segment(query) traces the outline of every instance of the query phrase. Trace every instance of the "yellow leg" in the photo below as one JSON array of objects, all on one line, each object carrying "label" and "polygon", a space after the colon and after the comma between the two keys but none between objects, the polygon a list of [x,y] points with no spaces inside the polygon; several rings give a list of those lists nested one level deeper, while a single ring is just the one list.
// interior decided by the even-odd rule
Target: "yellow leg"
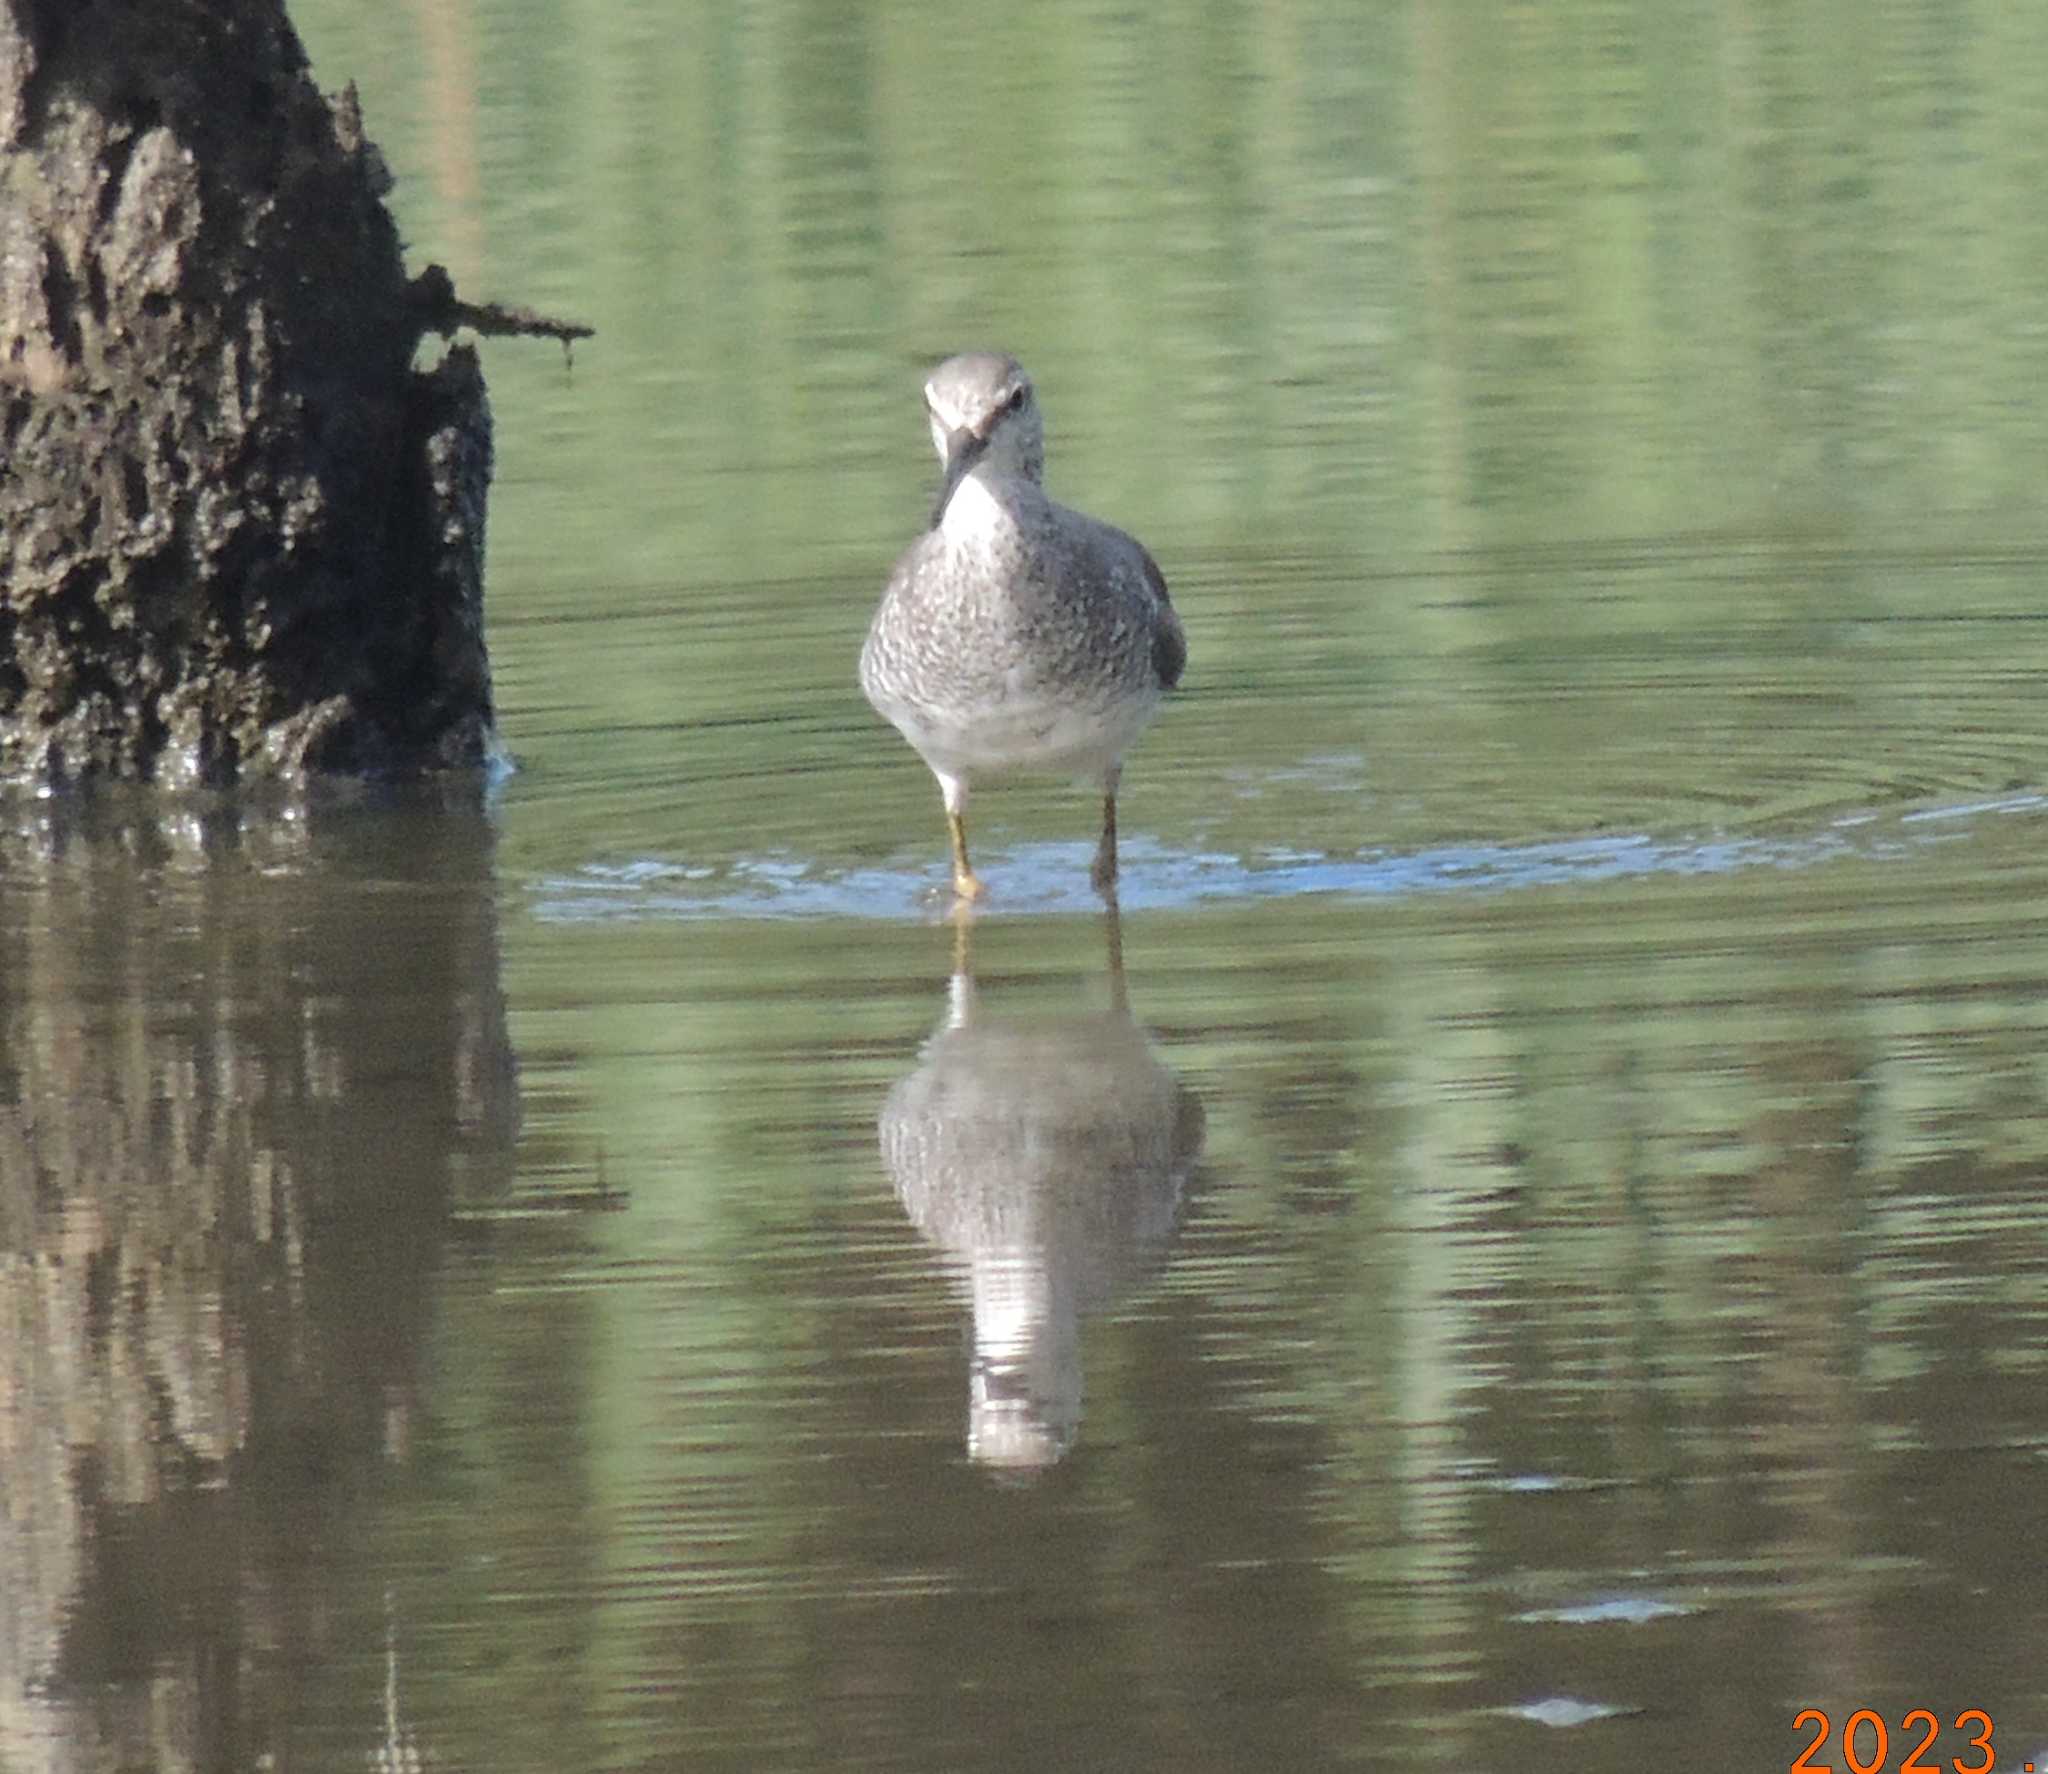
[{"label": "yellow leg", "polygon": [[1116,809],[1116,793],[1113,785],[1105,792],[1101,838],[1091,871],[1092,884],[1099,890],[1112,893],[1118,877]]},{"label": "yellow leg", "polygon": [[974,874],[969,863],[963,813],[949,807],[947,817],[952,854],[953,886],[956,894],[961,900],[972,901],[981,897],[986,889]]},{"label": "yellow leg", "polygon": [[1128,1011],[1128,997],[1124,968],[1119,905],[1115,892],[1105,893],[1106,954],[1112,1007],[1119,1015]]}]

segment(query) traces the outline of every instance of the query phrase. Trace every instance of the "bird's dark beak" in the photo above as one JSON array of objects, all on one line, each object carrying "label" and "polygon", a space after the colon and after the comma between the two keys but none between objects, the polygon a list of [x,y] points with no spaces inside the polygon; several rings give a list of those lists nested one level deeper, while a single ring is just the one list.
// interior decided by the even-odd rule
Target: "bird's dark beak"
[{"label": "bird's dark beak", "polygon": [[959,484],[972,470],[986,451],[988,440],[965,426],[949,431],[946,442],[946,459],[943,483],[933,512],[932,527],[936,529],[942,521],[951,497]]}]

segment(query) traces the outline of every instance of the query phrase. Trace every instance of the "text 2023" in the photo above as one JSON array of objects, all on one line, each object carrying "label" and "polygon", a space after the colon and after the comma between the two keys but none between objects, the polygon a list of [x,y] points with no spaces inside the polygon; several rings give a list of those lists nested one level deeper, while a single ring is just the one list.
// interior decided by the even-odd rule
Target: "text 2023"
[{"label": "text 2023", "polygon": [[[1867,1707],[1848,1714],[1842,1731],[1842,1751],[1848,1774],[1992,1774],[1995,1762],[1992,1745],[1993,1720],[1981,1709],[1968,1709],[1955,1716],[1954,1729],[1968,1733],[1966,1747],[1981,1751],[1981,1759],[1952,1758],[1947,1764],[1926,1759],[1942,1729],[1939,1718],[1926,1708],[1913,1708],[1900,1719],[1901,1737],[1910,1743],[1904,1760],[1892,1771],[1888,1760],[1891,1746],[1890,1731],[1883,1716]],[[1834,1730],[1828,1713],[1809,1707],[1795,1716],[1794,1731],[1817,1727],[1813,1739],[1790,1764],[1791,1774],[1835,1774],[1833,1764],[1812,1759],[1828,1745]]]}]

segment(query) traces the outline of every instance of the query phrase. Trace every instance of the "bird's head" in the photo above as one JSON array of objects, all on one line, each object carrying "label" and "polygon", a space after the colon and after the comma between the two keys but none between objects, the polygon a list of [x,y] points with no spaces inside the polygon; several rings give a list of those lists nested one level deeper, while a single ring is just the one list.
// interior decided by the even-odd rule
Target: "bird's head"
[{"label": "bird's head", "polygon": [[999,477],[1020,476],[1034,483],[1042,481],[1044,443],[1042,422],[1032,382],[1017,360],[1005,354],[974,352],[952,356],[934,370],[924,386],[928,418],[944,477],[933,520],[936,528],[958,484],[978,467],[987,466]]}]

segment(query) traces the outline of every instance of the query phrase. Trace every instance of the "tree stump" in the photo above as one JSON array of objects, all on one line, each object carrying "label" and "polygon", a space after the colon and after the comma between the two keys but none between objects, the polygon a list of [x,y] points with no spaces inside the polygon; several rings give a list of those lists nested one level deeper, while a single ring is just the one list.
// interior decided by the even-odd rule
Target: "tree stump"
[{"label": "tree stump", "polygon": [[400,774],[484,764],[491,744],[492,700],[482,621],[482,550],[491,455],[489,410],[474,352],[452,348],[431,371],[414,367],[423,333],[447,310],[444,274],[406,281],[381,158],[364,136],[352,92],[323,99],[279,0],[0,0],[0,776],[62,782],[109,775],[184,784],[326,772]]}]

